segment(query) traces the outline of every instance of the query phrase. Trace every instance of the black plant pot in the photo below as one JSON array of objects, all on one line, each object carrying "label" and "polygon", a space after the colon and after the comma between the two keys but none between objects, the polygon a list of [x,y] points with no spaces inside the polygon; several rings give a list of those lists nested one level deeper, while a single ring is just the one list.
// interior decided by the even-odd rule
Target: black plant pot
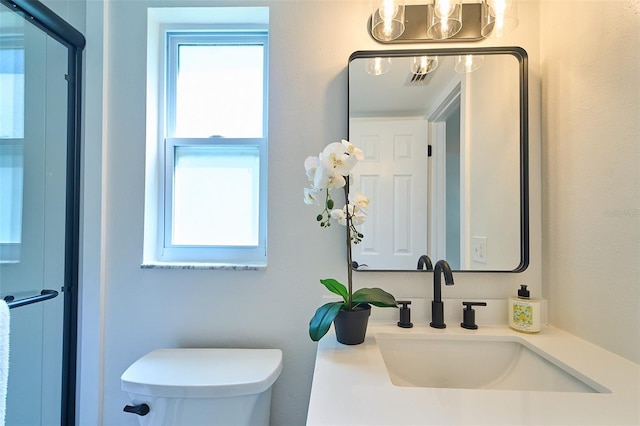
[{"label": "black plant pot", "polygon": [[371,310],[371,306],[368,304],[361,304],[351,311],[340,311],[334,320],[337,342],[348,345],[354,345],[364,343],[369,318]]}]

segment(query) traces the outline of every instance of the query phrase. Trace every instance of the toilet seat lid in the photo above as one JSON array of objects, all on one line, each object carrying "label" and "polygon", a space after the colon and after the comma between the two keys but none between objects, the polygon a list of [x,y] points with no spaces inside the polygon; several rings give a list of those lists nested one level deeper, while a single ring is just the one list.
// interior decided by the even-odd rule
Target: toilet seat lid
[{"label": "toilet seat lid", "polygon": [[282,368],[282,351],[278,349],[244,349],[178,348],[176,349],[158,349],[147,354],[132,364],[121,376],[122,390],[132,394],[162,397],[204,398],[237,396],[261,393],[269,389],[278,377]]}]

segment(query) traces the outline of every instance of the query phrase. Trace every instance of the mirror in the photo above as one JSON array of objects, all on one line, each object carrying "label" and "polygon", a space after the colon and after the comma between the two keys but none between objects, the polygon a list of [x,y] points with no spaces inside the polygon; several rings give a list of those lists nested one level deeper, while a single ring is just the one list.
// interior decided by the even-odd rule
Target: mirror
[{"label": "mirror", "polygon": [[529,263],[528,219],[528,144],[527,53],[518,47],[488,47],[484,48],[366,51],[354,52],[349,60],[349,140],[364,151],[365,156],[352,175],[353,186],[370,198],[367,220],[359,228],[366,238],[353,248],[354,269],[361,271],[381,270],[408,271],[427,269],[439,259],[446,259],[455,271],[519,272],[525,270]]}]

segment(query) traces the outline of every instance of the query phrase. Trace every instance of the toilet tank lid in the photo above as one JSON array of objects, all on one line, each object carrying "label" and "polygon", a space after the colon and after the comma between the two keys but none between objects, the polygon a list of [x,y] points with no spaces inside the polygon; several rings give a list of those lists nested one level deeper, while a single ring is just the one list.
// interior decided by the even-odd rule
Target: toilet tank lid
[{"label": "toilet tank lid", "polygon": [[228,397],[261,393],[269,389],[278,377],[282,368],[282,351],[278,349],[244,349],[178,348],[176,349],[158,349],[147,354],[132,364],[121,376],[122,390],[133,394],[162,397],[196,398]]}]

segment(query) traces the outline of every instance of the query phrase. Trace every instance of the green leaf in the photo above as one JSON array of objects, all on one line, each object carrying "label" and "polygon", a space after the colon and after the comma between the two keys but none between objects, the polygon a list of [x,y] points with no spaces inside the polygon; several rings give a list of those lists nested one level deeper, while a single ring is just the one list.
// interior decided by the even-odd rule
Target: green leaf
[{"label": "green leaf", "polygon": [[335,279],[324,279],[319,281],[330,291],[335,294],[342,296],[345,303],[348,301],[348,292],[346,287]]},{"label": "green leaf", "polygon": [[363,288],[354,292],[352,300],[353,304],[360,303],[368,303],[378,307],[397,307],[397,303],[393,295],[379,288]]},{"label": "green leaf", "polygon": [[309,324],[309,335],[313,341],[319,341],[328,331],[333,321],[344,304],[341,302],[330,302],[323,305],[317,309]]}]

